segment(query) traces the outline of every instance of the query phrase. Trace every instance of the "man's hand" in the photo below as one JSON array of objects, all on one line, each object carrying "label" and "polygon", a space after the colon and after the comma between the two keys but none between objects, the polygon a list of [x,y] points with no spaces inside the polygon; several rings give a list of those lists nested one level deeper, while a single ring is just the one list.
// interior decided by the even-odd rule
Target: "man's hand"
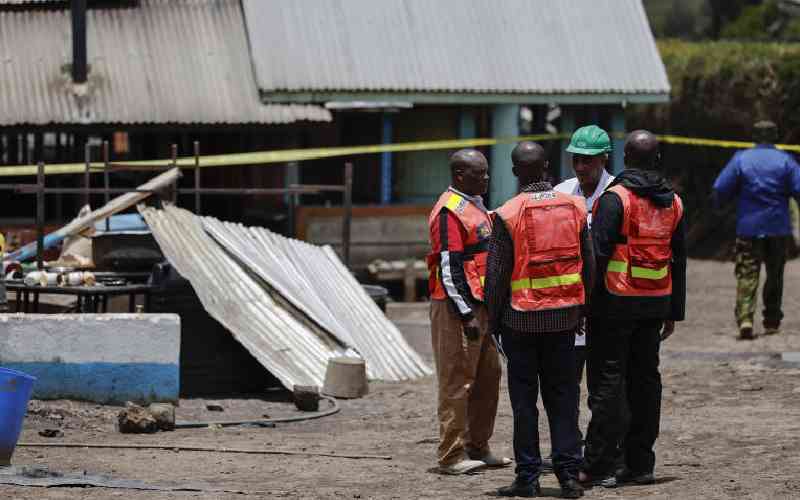
[{"label": "man's hand", "polygon": [[463,323],[463,333],[466,338],[471,341],[475,341],[479,340],[480,336],[480,327],[479,323],[477,319],[473,317],[468,321]]},{"label": "man's hand", "polygon": [[663,341],[667,339],[674,333],[675,327],[675,321],[671,320],[666,320],[664,323],[663,328],[661,332],[661,340]]}]

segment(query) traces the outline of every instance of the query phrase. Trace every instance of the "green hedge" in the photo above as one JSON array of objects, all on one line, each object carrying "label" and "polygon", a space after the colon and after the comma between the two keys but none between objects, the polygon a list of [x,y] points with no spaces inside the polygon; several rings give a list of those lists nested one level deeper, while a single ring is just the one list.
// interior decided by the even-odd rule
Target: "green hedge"
[{"label": "green hedge", "polygon": [[[628,112],[628,128],[645,128],[661,133],[718,139],[751,140],[752,125],[756,120],[770,118],[780,126],[781,143],[800,143],[800,44],[724,42],[691,42],[663,39],[658,44],[672,87],[672,98],[669,104],[631,107]],[[735,151],[731,149],[663,145],[663,160],[676,186],[683,196],[690,225],[690,252],[695,257],[728,258],[734,236],[735,218],[731,207],[722,213],[712,212],[709,196],[714,179]]]}]

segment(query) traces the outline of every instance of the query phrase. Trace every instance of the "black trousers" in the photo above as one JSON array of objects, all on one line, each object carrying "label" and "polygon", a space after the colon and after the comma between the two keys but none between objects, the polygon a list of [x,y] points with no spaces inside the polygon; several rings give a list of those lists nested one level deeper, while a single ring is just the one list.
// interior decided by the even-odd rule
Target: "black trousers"
[{"label": "black trousers", "polygon": [[[599,319],[595,318],[592,333],[589,339],[588,372],[590,379],[589,399],[592,417],[587,431],[584,468],[592,476],[603,477],[614,473],[621,443],[623,448],[625,464],[634,474],[652,473],[655,463],[654,445],[659,433],[662,386],[659,368],[660,333],[663,325],[663,320],[633,320]],[[626,423],[626,407],[630,418]]]},{"label": "black trousers", "polygon": [[540,381],[542,397],[550,428],[554,472],[561,482],[576,477],[581,461],[577,422],[575,364],[574,332],[542,333],[528,333],[505,330],[502,337],[503,346],[508,359],[508,386],[514,417],[514,434],[513,438],[517,478],[527,484],[537,479],[541,471],[542,462],[539,442],[537,401]]}]

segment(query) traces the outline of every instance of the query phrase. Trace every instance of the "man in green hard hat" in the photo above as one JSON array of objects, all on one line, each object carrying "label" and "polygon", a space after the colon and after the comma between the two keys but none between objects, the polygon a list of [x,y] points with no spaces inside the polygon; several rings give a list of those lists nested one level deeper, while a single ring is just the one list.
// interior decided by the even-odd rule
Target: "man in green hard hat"
[{"label": "man in green hard hat", "polygon": [[[596,125],[589,125],[580,128],[574,132],[566,151],[572,154],[572,166],[576,177],[567,179],[555,186],[555,191],[585,199],[587,214],[587,225],[591,230],[592,216],[592,210],[596,200],[614,179],[606,170],[609,158],[608,153],[612,150],[611,141],[608,133]],[[579,404],[580,398],[580,383],[582,378],[587,356],[587,338],[590,325],[587,318],[581,318],[575,337],[577,397]],[[546,459],[544,466],[548,470],[551,466],[550,459]]]}]

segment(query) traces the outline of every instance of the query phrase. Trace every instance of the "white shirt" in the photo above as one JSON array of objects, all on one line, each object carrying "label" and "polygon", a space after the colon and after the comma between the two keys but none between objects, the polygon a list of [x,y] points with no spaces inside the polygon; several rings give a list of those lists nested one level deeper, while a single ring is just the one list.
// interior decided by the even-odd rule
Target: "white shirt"
[{"label": "white shirt", "polygon": [[[564,181],[555,186],[554,190],[563,193],[582,197],[586,200],[587,216],[587,224],[591,229],[592,217],[592,209],[596,201],[606,189],[610,183],[614,180],[614,176],[610,175],[605,169],[602,169],[602,173],[594,193],[587,197],[582,191],[577,178],[572,178]],[[576,346],[586,346],[585,323],[585,319],[582,319],[575,343]]]},{"label": "white shirt", "polygon": [[585,196],[581,189],[580,185],[576,177],[564,181],[555,186],[554,190],[560,192],[571,195],[585,197],[587,207],[587,223],[591,228],[592,218],[592,209],[595,202],[606,189],[610,183],[614,180],[614,176],[610,175],[605,169],[603,169],[597,186],[594,192],[589,197]]}]

